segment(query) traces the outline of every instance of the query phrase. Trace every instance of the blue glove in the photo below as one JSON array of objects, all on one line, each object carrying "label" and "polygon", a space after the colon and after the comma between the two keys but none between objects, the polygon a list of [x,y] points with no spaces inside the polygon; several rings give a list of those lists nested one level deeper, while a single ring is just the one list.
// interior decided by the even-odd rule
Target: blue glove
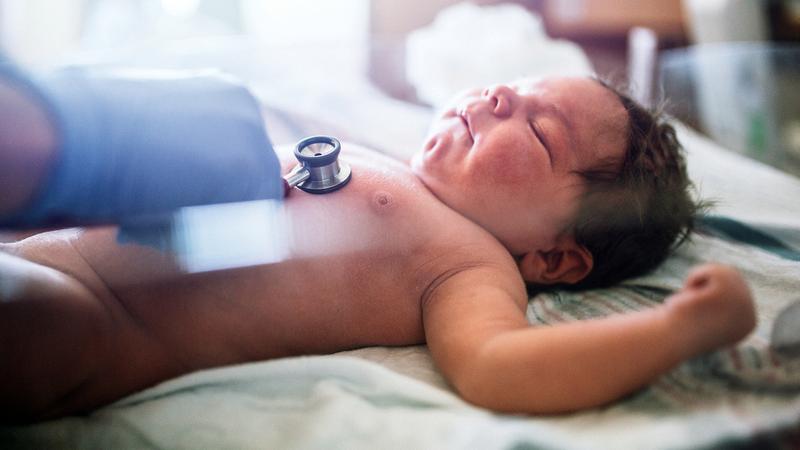
[{"label": "blue glove", "polygon": [[106,69],[72,68],[22,82],[35,89],[52,116],[59,138],[58,159],[37,197],[25,210],[0,222],[12,226],[37,226],[62,223],[124,223],[137,217],[159,215],[183,206],[283,197],[283,186],[279,163],[266,132],[257,102],[244,86],[219,74],[188,74],[172,72],[115,71]]}]

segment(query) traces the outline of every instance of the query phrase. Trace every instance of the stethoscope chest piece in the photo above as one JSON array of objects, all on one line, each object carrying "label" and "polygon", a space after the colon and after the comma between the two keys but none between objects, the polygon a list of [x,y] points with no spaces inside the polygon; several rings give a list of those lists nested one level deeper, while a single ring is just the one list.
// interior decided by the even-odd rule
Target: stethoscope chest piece
[{"label": "stethoscope chest piece", "polygon": [[299,163],[283,178],[289,187],[296,187],[308,193],[321,194],[332,192],[343,187],[351,180],[351,169],[349,165],[337,159],[341,149],[341,144],[337,139],[329,136],[311,136],[300,141],[295,146],[294,153]]}]

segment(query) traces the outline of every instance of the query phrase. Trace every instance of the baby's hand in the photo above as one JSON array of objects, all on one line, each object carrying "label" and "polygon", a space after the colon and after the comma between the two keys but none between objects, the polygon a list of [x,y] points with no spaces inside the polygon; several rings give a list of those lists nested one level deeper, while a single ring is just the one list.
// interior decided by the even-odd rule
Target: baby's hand
[{"label": "baby's hand", "polygon": [[706,264],[694,268],[689,274],[682,288],[665,301],[674,325],[682,328],[688,352],[692,356],[703,353],[738,342],[752,331],[756,323],[756,316],[752,298],[748,287],[743,278],[735,268],[717,264]]}]

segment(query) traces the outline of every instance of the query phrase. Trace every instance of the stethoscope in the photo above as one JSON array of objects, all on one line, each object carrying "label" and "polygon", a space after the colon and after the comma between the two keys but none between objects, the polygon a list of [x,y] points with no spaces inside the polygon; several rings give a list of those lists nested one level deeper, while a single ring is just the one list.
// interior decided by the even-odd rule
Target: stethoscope
[{"label": "stethoscope", "polygon": [[351,169],[348,164],[338,161],[338,156],[341,150],[341,144],[337,139],[329,136],[311,136],[299,141],[294,148],[294,154],[299,164],[283,177],[287,196],[290,189],[295,186],[306,192],[316,194],[323,194],[335,191],[345,186],[351,180]]}]

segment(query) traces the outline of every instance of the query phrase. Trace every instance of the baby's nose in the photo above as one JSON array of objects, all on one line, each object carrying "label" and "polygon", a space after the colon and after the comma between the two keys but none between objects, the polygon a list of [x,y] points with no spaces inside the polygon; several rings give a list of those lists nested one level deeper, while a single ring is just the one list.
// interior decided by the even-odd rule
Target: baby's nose
[{"label": "baby's nose", "polygon": [[514,106],[516,96],[516,92],[508,86],[501,84],[500,84],[487,87],[482,93],[482,97],[490,101],[492,108],[492,112],[499,117],[506,117],[510,115]]}]

